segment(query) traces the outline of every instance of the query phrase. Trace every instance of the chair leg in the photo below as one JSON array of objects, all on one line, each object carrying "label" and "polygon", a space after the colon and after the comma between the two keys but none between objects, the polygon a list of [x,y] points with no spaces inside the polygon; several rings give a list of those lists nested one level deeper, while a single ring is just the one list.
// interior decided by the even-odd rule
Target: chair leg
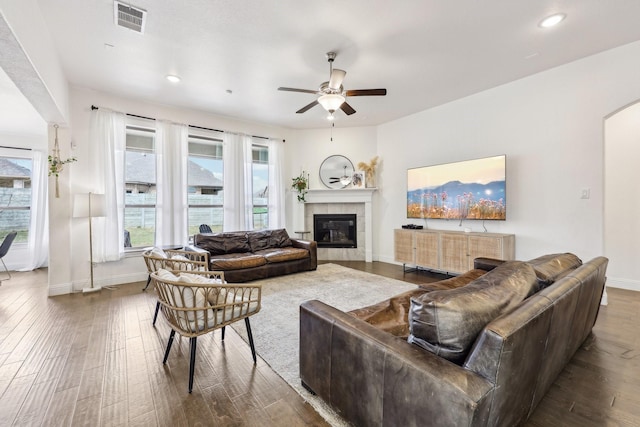
[{"label": "chair leg", "polygon": [[7,277],[0,278],[0,282],[2,281],[9,280],[11,279],[11,275],[9,271],[4,262],[3,258],[0,258],[0,262],[1,261],[4,268],[5,272],[7,276]]},{"label": "chair leg", "polygon": [[250,325],[249,318],[245,316],[245,323],[250,346],[251,347],[252,355],[254,361],[254,365],[257,362],[256,357],[256,355],[252,333]]},{"label": "chair leg", "polygon": [[149,274],[148,277],[145,287],[141,290],[146,291],[151,281],[151,277]]},{"label": "chair leg", "polygon": [[195,368],[196,350],[197,337],[191,337],[190,340],[190,357],[189,380],[189,393],[192,393],[194,372]]},{"label": "chair leg", "polygon": [[160,307],[160,302],[158,301],[156,305],[155,311],[153,319],[153,326],[155,326],[159,311]]},{"label": "chair leg", "polygon": [[174,338],[175,334],[175,330],[171,330],[171,331],[168,343],[166,348],[165,353],[163,360],[163,364],[166,364],[169,354]]},{"label": "chair leg", "polygon": [[222,340],[224,340],[225,336],[225,330],[226,326],[223,326],[222,329]]}]

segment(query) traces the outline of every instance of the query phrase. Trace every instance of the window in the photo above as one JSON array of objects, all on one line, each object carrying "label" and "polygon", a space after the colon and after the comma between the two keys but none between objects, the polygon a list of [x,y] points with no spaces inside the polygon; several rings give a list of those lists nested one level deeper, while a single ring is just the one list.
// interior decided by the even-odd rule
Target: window
[{"label": "window", "polygon": [[125,247],[138,247],[153,246],[155,238],[156,204],[156,158],[154,149],[155,133],[153,129],[134,126],[127,126],[125,161],[125,206],[124,211]]},{"label": "window", "polygon": [[31,182],[32,160],[27,158],[9,157],[0,156],[0,241],[2,241],[7,234],[13,231],[17,231],[15,242],[27,243],[31,216]]},{"label": "window", "polygon": [[252,183],[253,205],[253,226],[256,230],[268,228],[269,223],[268,218],[268,210],[269,170],[268,147],[260,145],[253,145],[252,150]]},{"label": "window", "polygon": [[190,135],[188,143],[187,181],[188,185],[188,235],[193,235],[199,233],[199,225],[204,224],[209,225],[213,232],[221,232],[223,228],[223,149],[222,140],[209,137]]}]

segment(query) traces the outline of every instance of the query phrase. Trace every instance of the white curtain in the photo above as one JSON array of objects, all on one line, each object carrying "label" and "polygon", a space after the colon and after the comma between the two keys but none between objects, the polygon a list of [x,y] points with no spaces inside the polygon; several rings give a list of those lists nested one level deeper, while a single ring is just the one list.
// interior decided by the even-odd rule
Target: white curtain
[{"label": "white curtain", "polygon": [[224,188],[223,193],[224,203],[223,227],[224,231],[241,231],[253,229],[253,208],[252,185],[252,141],[251,136],[225,133],[223,149],[224,169]]},{"label": "white curtain", "polygon": [[33,150],[32,155],[32,175],[31,198],[31,215],[29,231],[28,247],[29,249],[25,257],[20,264],[19,271],[29,271],[47,265],[48,261],[49,234],[48,219],[48,184],[47,180],[48,174],[47,154],[40,151]]},{"label": "white curtain", "polygon": [[178,124],[157,120],[156,125],[156,185],[157,190],[156,211],[156,233],[155,242],[157,246],[172,245],[186,245],[188,238],[188,229],[187,174],[188,146],[188,127],[182,124]]},{"label": "white curtain", "polygon": [[126,143],[126,120],[124,114],[102,108],[91,111],[90,133],[89,131],[90,162],[95,180],[95,193],[105,193],[105,218],[93,218],[93,256],[94,262],[116,261],[124,257],[124,167]]},{"label": "white curtain", "polygon": [[282,142],[272,139],[268,141],[269,175],[268,209],[269,227],[271,229],[285,228],[285,187],[283,166],[284,158]]}]

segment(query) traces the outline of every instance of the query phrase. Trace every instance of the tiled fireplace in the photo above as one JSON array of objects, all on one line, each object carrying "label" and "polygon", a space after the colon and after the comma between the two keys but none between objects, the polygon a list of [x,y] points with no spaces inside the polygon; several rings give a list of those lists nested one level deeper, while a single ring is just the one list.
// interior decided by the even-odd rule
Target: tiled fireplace
[{"label": "tiled fireplace", "polygon": [[[304,222],[305,230],[311,231],[311,237],[317,241],[322,240],[331,240],[331,231],[326,238],[326,233],[321,236],[314,236],[314,217],[318,215],[329,215],[341,220],[347,215],[351,216],[349,220],[339,226],[334,223],[333,239],[342,241],[328,247],[320,241],[318,247],[318,260],[358,260],[372,262],[372,196],[375,188],[362,189],[310,190],[306,196],[307,201],[304,205]],[[355,234],[353,242],[343,236],[350,226],[349,221],[353,221],[352,228]]]},{"label": "tiled fireplace", "polygon": [[357,248],[357,214],[314,214],[313,219],[313,235],[314,239],[317,243],[318,247],[323,248]]}]

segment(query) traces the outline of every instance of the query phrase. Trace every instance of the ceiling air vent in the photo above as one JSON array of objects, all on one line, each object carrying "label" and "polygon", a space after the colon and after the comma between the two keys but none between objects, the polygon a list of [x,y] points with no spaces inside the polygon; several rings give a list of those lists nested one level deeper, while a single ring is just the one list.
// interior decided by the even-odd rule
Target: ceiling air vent
[{"label": "ceiling air vent", "polygon": [[114,17],[116,25],[127,28],[140,33],[144,33],[147,12],[144,10],[115,0],[114,5]]}]

